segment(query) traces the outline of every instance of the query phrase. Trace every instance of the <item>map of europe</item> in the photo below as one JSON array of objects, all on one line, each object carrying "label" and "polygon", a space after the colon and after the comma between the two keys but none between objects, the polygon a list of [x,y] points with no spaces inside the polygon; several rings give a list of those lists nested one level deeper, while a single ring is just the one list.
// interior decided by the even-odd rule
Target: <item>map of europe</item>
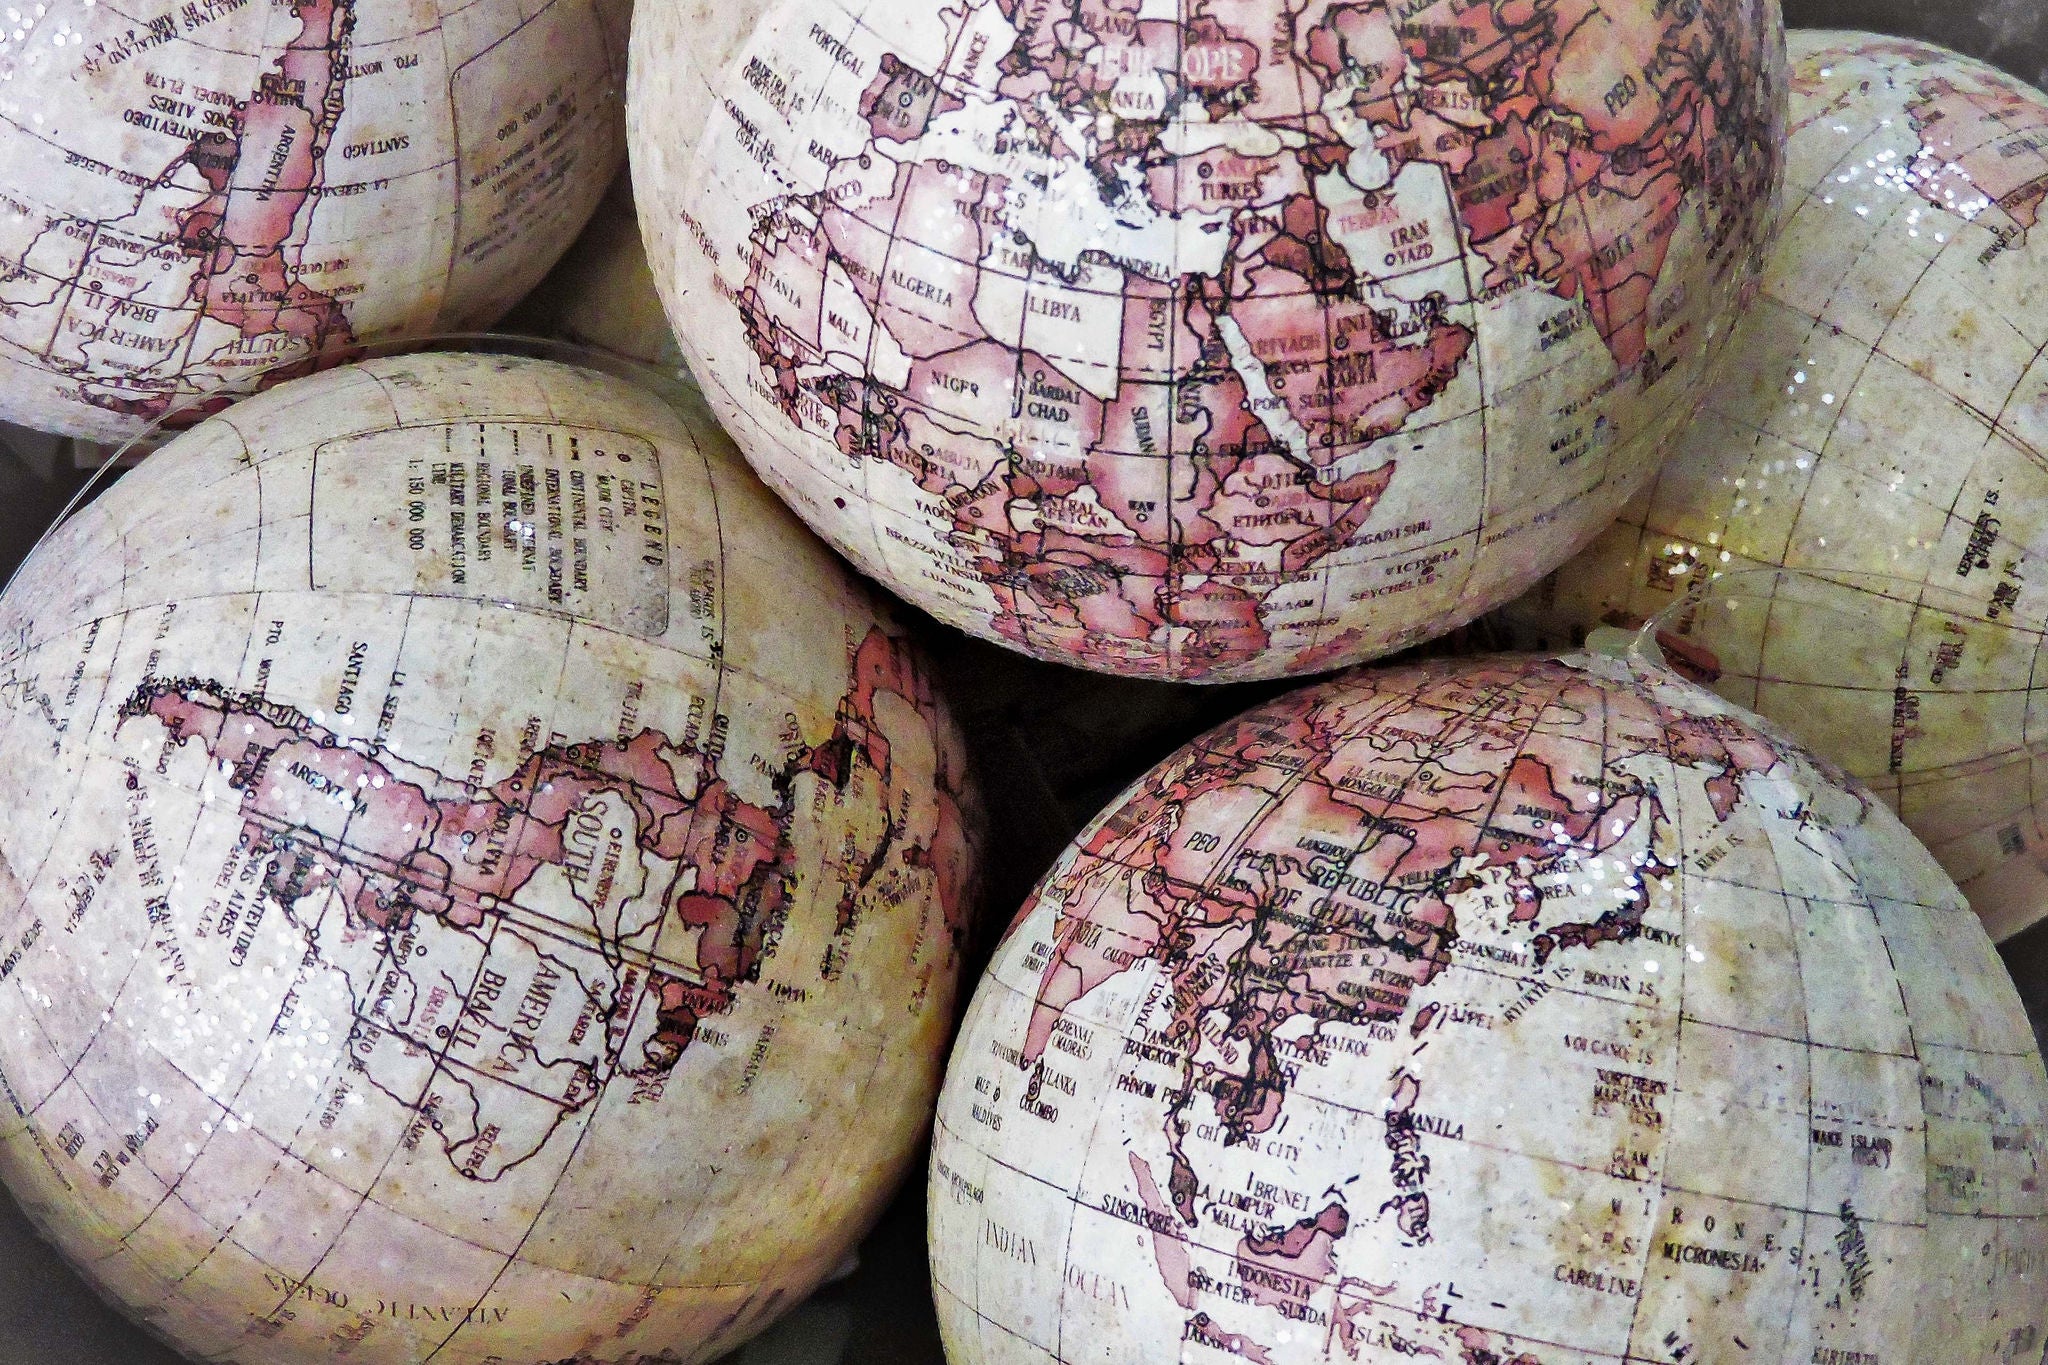
[{"label": "map of europe", "polygon": [[[1551,545],[1587,535],[1649,472],[1648,445],[1675,420],[1765,235],[1780,82],[1762,5],[1599,5],[1591,0],[1139,3],[964,0],[931,20],[839,23],[785,6],[762,20],[712,121],[682,203],[671,289],[722,294],[730,313],[692,345],[755,464],[845,551],[941,617],[1046,656],[1107,668],[1212,679],[1332,666],[1414,641],[1534,576]],[[712,210],[714,196],[747,203],[750,220]]]},{"label": "map of europe", "polygon": [[[1146,1359],[1138,1344],[1177,1341],[1188,1362],[1434,1359],[1466,1365],[1545,1365],[1592,1360],[1857,1360],[1919,1339],[1976,1360],[2040,1350],[2048,1236],[2039,1133],[2048,1087],[2017,1000],[1966,906],[1882,806],[1713,697],[1613,660],[1585,657],[1436,664],[1356,674],[1270,702],[1168,759],[1082,834],[1014,924],[967,1020],[941,1107],[931,1180],[934,1278],[951,1357],[970,1363]],[[1903,1288],[1938,1244],[1995,1262],[1935,1312]],[[1904,1225],[1878,1262],[1863,1229],[1877,1221]],[[1959,978],[1983,1001],[1957,1016]],[[1943,1175],[1967,1149],[1969,1176]]]},{"label": "map of europe", "polygon": [[619,80],[621,18],[606,0],[554,0],[527,16],[498,0],[440,18],[345,0],[306,0],[281,11],[246,0],[196,0],[130,16],[87,0],[57,0],[0,35],[0,253],[0,366],[9,396],[0,418],[97,439],[117,440],[174,411],[189,425],[215,390],[287,378],[393,334],[472,329],[490,323],[539,278],[593,207],[620,155],[614,112],[606,105]]}]

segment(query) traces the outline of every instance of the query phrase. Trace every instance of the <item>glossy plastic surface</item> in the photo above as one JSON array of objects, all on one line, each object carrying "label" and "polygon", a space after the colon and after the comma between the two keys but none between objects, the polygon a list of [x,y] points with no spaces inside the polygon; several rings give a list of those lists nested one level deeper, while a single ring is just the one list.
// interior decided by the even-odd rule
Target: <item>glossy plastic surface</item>
[{"label": "glossy plastic surface", "polygon": [[[956,636],[936,635],[934,645],[983,774],[999,839],[991,875],[992,931],[999,927],[1075,831],[1132,779],[1189,738],[1271,694],[1271,686],[1241,686],[1204,691],[1084,674],[1032,662]],[[926,1276],[923,1181],[915,1179],[862,1250],[860,1268],[848,1279],[822,1290],[789,1329],[758,1341],[744,1365],[941,1365]],[[34,1235],[11,1204],[0,1198],[0,1362],[41,1365],[177,1365],[178,1360],[97,1300]],[[1972,0],[1940,5],[1923,0],[1787,0],[1793,23],[1870,28],[1946,42],[2032,80],[2048,84],[2048,12],[2032,0]],[[9,570],[83,477],[37,451],[27,461],[0,450],[0,571]],[[2048,928],[2005,944],[2002,950],[2041,1031],[2048,1023]]]}]

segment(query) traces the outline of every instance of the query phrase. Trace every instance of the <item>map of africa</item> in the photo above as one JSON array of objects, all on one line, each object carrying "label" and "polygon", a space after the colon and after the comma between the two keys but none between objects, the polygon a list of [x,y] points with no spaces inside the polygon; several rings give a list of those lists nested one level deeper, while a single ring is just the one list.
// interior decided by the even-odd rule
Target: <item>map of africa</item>
[{"label": "map of africa", "polygon": [[2048,1082],[2012,983],[1956,889],[1884,807],[1712,695],[1615,659],[1502,658],[1355,673],[1267,704],[1196,742],[1143,778],[1074,843],[1015,922],[969,1012],[942,1095],[930,1176],[933,1281],[951,1361],[1154,1361],[1171,1341],[1183,1363],[1440,1360],[1448,1363],[2037,1361],[2048,1325],[2048,1202],[2041,1183]]},{"label": "map of africa", "polygon": [[535,360],[428,355],[337,370],[251,399],[180,438],[61,530],[1,602],[0,744],[10,796],[0,820],[1,1171],[50,1236],[119,1303],[199,1358],[518,1361],[718,1354],[765,1324],[836,1266],[914,1156],[938,1076],[971,890],[973,818],[956,738],[910,646],[750,476],[701,410],[688,418],[622,381]]},{"label": "map of africa", "polygon": [[[1519,590],[1595,532],[1651,472],[1658,442],[1688,413],[1768,235],[1783,87],[1771,0],[1520,0],[1099,2],[967,0],[937,8],[889,0],[869,6],[645,7],[636,17],[629,120],[650,259],[685,350],[743,449],[772,485],[855,562],[945,621],[1051,659],[1142,675],[1218,680],[1336,667],[1435,635]],[[720,103],[672,96],[704,78]]]},{"label": "map of africa", "polygon": [[424,9],[336,0],[267,5],[244,0],[157,0],[137,11],[96,0],[54,0],[0,29],[0,419],[111,442],[223,388],[302,372],[362,342],[487,326],[531,288],[575,235],[619,163],[624,11],[611,0],[552,0],[530,7],[499,0]]},{"label": "map of africa", "polygon": [[[1503,615],[1511,626],[1557,638],[1602,622],[1628,625],[1677,607],[1664,638],[1726,696],[1772,717],[1878,790],[1941,860],[2000,937],[2048,914],[2048,812],[2036,661],[2048,612],[2048,520],[2048,226],[2048,98],[1990,68],[1940,49],[1863,34],[1795,32],[1790,221],[1759,298],[1732,345],[1741,354],[1665,472],[1585,553]],[[1682,608],[1717,575],[1782,567],[1824,574],[1827,580],[1751,581],[1729,592],[1758,599],[1739,610]]]}]

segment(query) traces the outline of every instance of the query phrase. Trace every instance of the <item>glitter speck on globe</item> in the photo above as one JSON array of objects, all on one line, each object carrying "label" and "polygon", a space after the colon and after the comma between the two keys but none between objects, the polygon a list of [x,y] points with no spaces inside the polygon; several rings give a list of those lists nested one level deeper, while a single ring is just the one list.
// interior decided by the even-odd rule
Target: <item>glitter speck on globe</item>
[{"label": "glitter speck on globe", "polygon": [[[2036,664],[2048,594],[2048,260],[2048,97],[1985,65],[1936,47],[1863,33],[1794,31],[1787,229],[1768,266],[1761,295],[1735,333],[1733,363],[1656,481],[1580,554],[1499,616],[1518,642],[1559,645],[1586,628],[1669,615],[1667,641],[1725,696],[1769,716],[1877,790],[1935,853],[2001,939],[2048,915],[2048,792],[2041,783],[2043,691]],[[1670,611],[1719,576],[1759,571],[1744,593],[1776,593],[1750,610]]]},{"label": "glitter speck on globe", "polygon": [[649,6],[636,13],[628,126],[652,268],[691,364],[749,459],[810,523],[865,570],[942,620],[1049,660],[1134,675],[1217,681],[1329,669],[1416,644],[1519,592],[1593,535],[1650,474],[1664,442],[1690,414],[1771,236],[1786,90],[1776,0],[1333,4],[1298,13],[1275,0],[1058,6],[1004,1],[783,3]]},{"label": "glitter speck on globe", "polygon": [[427,354],[344,367],[249,399],[171,442],[57,530],[0,600],[0,1070],[14,1104],[0,1124],[0,1174],[58,1247],[113,1301],[198,1359],[473,1364],[570,1360],[603,1342],[607,1360],[708,1360],[759,1330],[837,1267],[916,1157],[936,1088],[971,892],[976,823],[958,739],[911,643],[747,471],[706,415],[604,374],[528,358]]}]

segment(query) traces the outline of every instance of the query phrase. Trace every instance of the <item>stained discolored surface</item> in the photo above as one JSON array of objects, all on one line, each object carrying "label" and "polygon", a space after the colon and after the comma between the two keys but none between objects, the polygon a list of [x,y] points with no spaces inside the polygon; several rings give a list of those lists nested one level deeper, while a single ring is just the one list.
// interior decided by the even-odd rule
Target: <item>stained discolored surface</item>
[{"label": "stained discolored surface", "polygon": [[[1271,685],[1199,690],[1079,673],[1027,660],[945,633],[935,640],[936,661],[969,736],[996,832],[989,904],[979,946],[984,957],[1014,907],[1078,827],[1148,767],[1192,736],[1272,694]],[[923,1180],[915,1176],[866,1242],[853,1274],[823,1290],[788,1321],[722,1365],[938,1365],[941,1359],[926,1283]],[[12,1202],[0,1196],[0,1365],[174,1365],[179,1359],[101,1304],[34,1234]],[[1794,24],[1868,28],[1950,44],[2039,84],[2048,83],[2048,7],[2035,0],[1786,0]],[[0,577],[10,571],[69,492],[52,487],[0,451]],[[2002,951],[2043,1040],[2048,1042],[2048,926],[2007,944]]]},{"label": "stained discolored surface", "polygon": [[[980,826],[957,738],[908,639],[685,412],[618,378],[525,357],[442,354],[382,358],[288,386],[213,418],[126,474],[30,555],[6,596],[0,639],[0,901],[9,1187],[32,1222],[102,1291],[195,1358],[268,1365],[324,1359],[482,1365],[723,1353],[838,1267],[918,1160],[952,1017]],[[452,528],[482,524],[484,487],[548,504],[516,524],[565,543],[519,556],[494,529],[428,558],[428,506]],[[435,485],[419,453],[455,439],[442,413],[461,412],[479,465],[445,462]],[[138,600],[176,621],[144,651],[117,645]],[[162,771],[127,767],[111,746],[141,727],[161,734]],[[319,584],[268,595],[267,626],[236,601],[248,584]],[[43,1358],[10,1350],[53,1333],[31,1320],[0,1344],[0,1361]],[[407,714],[423,711],[435,728],[415,745]],[[468,779],[447,777],[449,754],[471,754]],[[27,1268],[50,1256],[20,1237]],[[23,1313],[49,1299],[23,1284]]]}]

